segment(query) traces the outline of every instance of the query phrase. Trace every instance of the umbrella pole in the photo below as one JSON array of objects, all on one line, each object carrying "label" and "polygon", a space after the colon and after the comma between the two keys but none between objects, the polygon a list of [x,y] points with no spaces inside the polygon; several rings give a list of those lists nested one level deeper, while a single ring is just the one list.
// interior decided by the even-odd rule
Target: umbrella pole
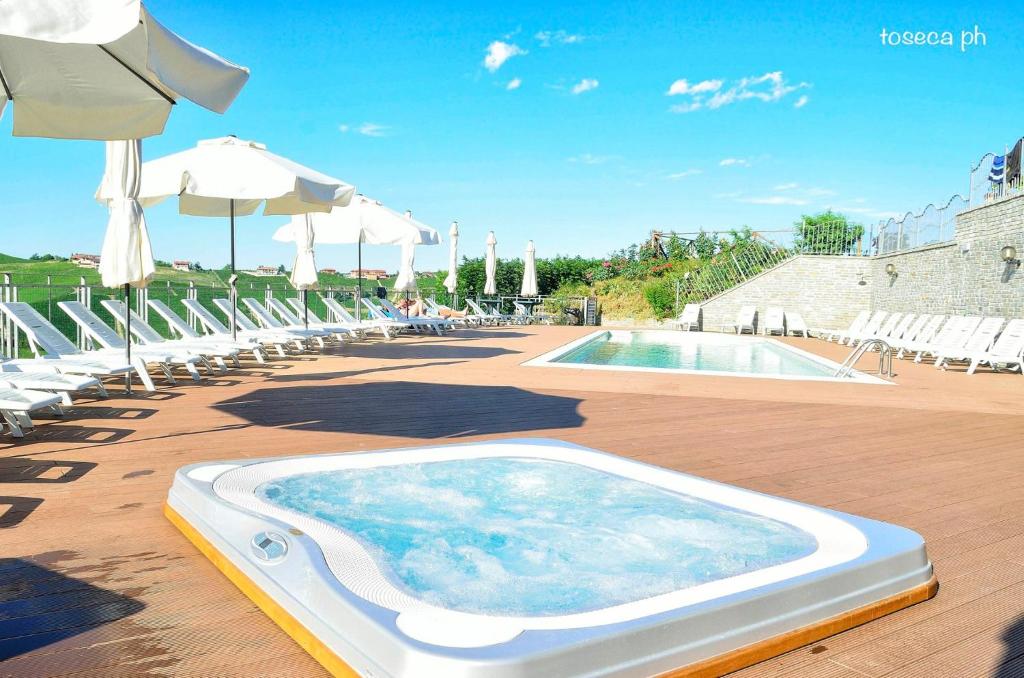
[{"label": "umbrella pole", "polygon": [[360,322],[361,318],[362,281],[361,244],[362,246],[362,235],[360,234],[358,245],[358,251],[357,268],[358,276],[357,280],[358,290],[358,296],[356,300],[356,320]]},{"label": "umbrella pole", "polygon": [[234,199],[230,199],[230,219],[231,277],[229,278],[231,302],[231,309],[232,313],[231,322],[232,339],[237,341],[237,328],[236,324],[237,304],[237,289],[235,277],[236,273],[235,244],[235,218]]},{"label": "umbrella pole", "polygon": [[305,329],[309,330],[308,329],[308,289],[304,289],[303,292],[304,317],[304,321]]},{"label": "umbrella pole", "polygon": [[[126,339],[126,360],[127,364],[131,365],[131,339],[130,322],[131,318],[130,299],[130,285],[126,283],[124,286],[124,297],[125,313],[124,320]],[[125,378],[126,382],[126,394],[131,395],[132,391],[131,372],[126,372]]]}]

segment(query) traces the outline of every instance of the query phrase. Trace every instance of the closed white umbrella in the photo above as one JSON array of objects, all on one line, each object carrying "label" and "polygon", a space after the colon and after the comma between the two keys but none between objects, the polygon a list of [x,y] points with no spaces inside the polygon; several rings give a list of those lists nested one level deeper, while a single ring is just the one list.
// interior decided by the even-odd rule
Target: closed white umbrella
[{"label": "closed white umbrella", "polygon": [[318,285],[318,279],[314,252],[315,240],[315,233],[308,213],[290,223],[294,231],[294,239],[296,246],[296,255],[293,263],[290,281],[294,288],[302,292],[304,310],[303,321],[308,330],[308,289],[315,289]]},{"label": "closed white umbrella", "polygon": [[486,244],[487,247],[486,252],[485,266],[486,280],[484,290],[484,294],[493,295],[497,293],[496,284],[496,238],[494,232],[490,231],[487,237]]},{"label": "closed white umbrella", "polygon": [[[361,247],[363,243],[377,245],[400,245],[407,242],[417,245],[435,245],[441,242],[440,234],[434,229],[412,218],[411,213],[401,214],[366,196],[358,195],[353,198],[348,206],[332,208],[329,213],[315,213],[310,215],[317,244],[358,244],[358,295],[362,297],[362,278]],[[284,225],[275,233],[274,239],[283,242],[291,242],[294,232],[290,225]],[[360,312],[359,304],[356,305],[357,316]],[[293,223],[298,217],[293,217]]]},{"label": "closed white umbrella", "polygon": [[142,189],[139,197],[145,206],[153,205],[173,196],[178,196],[179,213],[197,216],[230,217],[231,265],[232,331],[234,335],[237,298],[235,283],[235,217],[254,214],[262,202],[264,215],[295,215],[313,212],[329,212],[333,206],[349,205],[355,190],[351,185],[269,152],[263,144],[230,137],[199,141],[195,148],[145,163],[142,170]]},{"label": "closed white umbrella", "polygon": [[537,296],[538,292],[535,258],[535,247],[534,243],[531,239],[528,243],[525,254],[523,277],[520,294],[528,297]]},{"label": "closed white umbrella", "polygon": [[453,221],[449,229],[450,242],[448,273],[443,283],[449,294],[454,295],[457,285],[457,269],[458,265],[457,254],[458,232],[458,225],[457,221]]},{"label": "closed white umbrella", "polygon": [[0,117],[9,102],[14,108],[13,132],[14,136],[107,140],[105,173],[97,197],[108,205],[109,219],[101,256],[101,272],[106,286],[125,285],[126,353],[130,361],[131,339],[128,297],[129,285],[144,286],[153,274],[153,259],[144,217],[138,201],[142,138],[161,133],[172,106],[183,97],[220,114],[230,106],[250,75],[247,69],[237,66],[165,29],[135,0],[5,0],[0,3]]},{"label": "closed white umbrella", "polygon": [[394,286],[394,290],[398,292],[416,292],[417,286],[415,272],[415,245],[411,242],[406,242],[401,244],[400,267]]},{"label": "closed white umbrella", "polygon": [[162,133],[172,106],[183,97],[218,113],[226,111],[248,79],[249,71],[189,42],[160,25],[137,0],[1,0],[0,5],[0,115],[9,101],[14,107],[13,135],[70,139],[118,140],[142,138]]}]

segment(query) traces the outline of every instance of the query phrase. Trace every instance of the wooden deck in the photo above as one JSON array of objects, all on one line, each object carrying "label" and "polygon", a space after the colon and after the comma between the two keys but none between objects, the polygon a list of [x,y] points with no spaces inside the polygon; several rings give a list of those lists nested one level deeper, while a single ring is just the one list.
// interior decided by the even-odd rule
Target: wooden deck
[{"label": "wooden deck", "polygon": [[[582,335],[584,328],[540,327],[463,331],[445,338],[419,337],[354,345],[319,356],[275,360],[267,366],[248,365],[225,376],[133,397],[81,402],[65,420],[46,420],[22,442],[0,439],[0,518],[0,676],[320,676],[323,671],[209,564],[163,517],[160,510],[176,467],[205,460],[423,445],[428,442],[530,436],[559,438],[749,488],[908,526],[924,535],[942,587],[935,599],[742,671],[742,676],[1024,676],[1024,376],[939,370],[898,362],[898,387],[519,367],[519,363]],[[844,351],[816,340],[791,339],[803,347],[837,359]]]}]

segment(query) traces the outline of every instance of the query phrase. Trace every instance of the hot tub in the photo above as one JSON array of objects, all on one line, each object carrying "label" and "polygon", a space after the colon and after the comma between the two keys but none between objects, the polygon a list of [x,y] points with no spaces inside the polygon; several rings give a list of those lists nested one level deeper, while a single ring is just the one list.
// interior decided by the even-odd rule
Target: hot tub
[{"label": "hot tub", "polygon": [[352,670],[366,676],[630,676],[702,670],[711,673],[736,669],[931,597],[937,588],[921,537],[903,528],[772,497],[556,441],[529,439],[372,452],[196,464],[178,470],[168,498],[166,514],[205,555],[313,656],[336,675]]}]

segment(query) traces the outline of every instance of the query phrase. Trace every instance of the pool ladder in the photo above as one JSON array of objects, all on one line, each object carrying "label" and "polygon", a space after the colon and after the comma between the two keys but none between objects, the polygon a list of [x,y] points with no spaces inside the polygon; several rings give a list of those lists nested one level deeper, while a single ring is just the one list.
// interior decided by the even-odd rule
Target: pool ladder
[{"label": "pool ladder", "polygon": [[892,378],[892,359],[893,349],[885,340],[873,337],[858,344],[833,375],[835,377],[849,377],[857,361],[870,349],[875,347],[879,348],[879,365],[878,374]]}]

